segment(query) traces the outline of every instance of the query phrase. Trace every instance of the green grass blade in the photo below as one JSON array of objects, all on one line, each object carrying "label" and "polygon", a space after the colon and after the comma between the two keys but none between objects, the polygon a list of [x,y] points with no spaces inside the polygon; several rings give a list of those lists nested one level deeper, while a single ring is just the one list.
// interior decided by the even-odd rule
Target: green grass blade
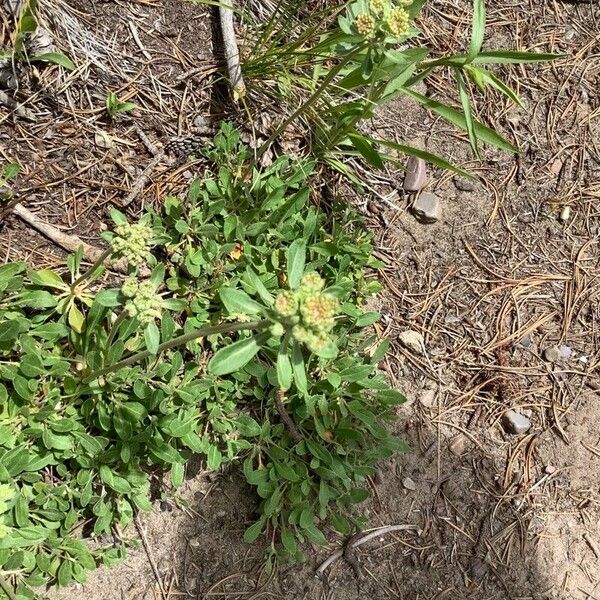
[{"label": "green grass blade", "polygon": [[542,62],[563,58],[565,55],[549,53],[540,53],[504,50],[498,50],[494,51],[485,51],[480,53],[472,60],[473,64],[520,64]]},{"label": "green grass blade", "polygon": [[[465,116],[457,110],[444,104],[424,96],[410,89],[403,89],[402,92],[411,97],[427,108],[463,130],[467,131]],[[517,153],[518,149],[497,132],[487,127],[476,120],[473,120],[474,131],[479,139],[487,143],[500,149],[515,153]]]},{"label": "green grass blade", "polygon": [[428,0],[414,0],[408,9],[408,11],[410,19],[414,19],[418,14],[427,1]]},{"label": "green grass blade", "polygon": [[484,69],[478,69],[483,71],[486,82],[506,96],[522,108],[526,108],[518,95],[508,86],[492,73]]},{"label": "green grass blade", "polygon": [[429,152],[410,146],[396,143],[389,140],[379,139],[372,139],[373,142],[401,152],[406,155],[418,157],[439,167],[469,178],[474,179],[473,175],[469,172],[461,168],[456,166],[439,156]]},{"label": "green grass blade", "polygon": [[472,35],[468,55],[471,60],[477,56],[480,53],[484,38],[486,21],[485,0],[474,0],[473,5],[473,16]]},{"label": "green grass blade", "polygon": [[457,80],[459,92],[459,95],[463,109],[465,121],[470,143],[476,157],[480,160],[480,155],[476,133],[475,134],[474,122],[472,114],[471,103],[469,93],[462,73],[460,69],[455,69],[455,73]]}]

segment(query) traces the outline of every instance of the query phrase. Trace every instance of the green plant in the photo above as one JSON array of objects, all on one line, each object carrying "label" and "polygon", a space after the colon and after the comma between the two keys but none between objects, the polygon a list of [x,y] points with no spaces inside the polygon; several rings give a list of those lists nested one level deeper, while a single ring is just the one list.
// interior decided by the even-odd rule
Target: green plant
[{"label": "green plant", "polygon": [[36,14],[38,6],[38,0],[25,0],[18,16],[15,29],[13,33],[12,50],[0,51],[0,60],[5,59],[9,59],[13,62],[19,61],[40,62],[51,63],[59,65],[69,70],[74,70],[75,66],[71,60],[64,54],[60,52],[47,52],[40,54],[33,55],[27,53],[26,42],[28,37],[37,31],[39,26]]},{"label": "green plant", "polygon": [[[390,388],[376,366],[387,349],[364,331],[379,315],[361,308],[364,298],[380,288],[365,276],[365,267],[374,266],[369,239],[346,206],[333,206],[330,216],[309,207],[311,162],[280,158],[264,172],[245,173],[251,155],[232,128],[225,125],[206,154],[214,169],[192,183],[186,199],[167,197],[162,213],[149,213],[132,225],[120,212],[112,211],[116,227],[105,235],[110,249],[82,274],[80,252],[69,258],[67,279],[50,270],[29,270],[23,261],[0,266],[0,587],[8,598],[34,598],[34,586],[84,581],[86,572],[102,562],[110,564],[124,555],[125,537],[114,547],[105,547],[97,536],[127,526],[136,510],[150,510],[150,481],[168,471],[173,489],[183,482],[186,460],[194,453],[202,453],[210,470],[235,460],[261,499],[261,517],[244,534],[249,543],[265,532],[271,568],[274,560],[302,559],[302,542],[323,543],[328,522],[343,534],[362,520],[351,507],[369,494],[359,485],[374,472],[374,463],[405,446],[383,426],[404,397]],[[105,258],[128,260],[130,274],[120,283],[106,276],[102,264]]]},{"label": "green plant", "polygon": [[[490,86],[520,105],[518,95],[488,69],[488,65],[514,63],[518,64],[556,59],[557,55],[503,50],[482,51],[485,23],[485,0],[474,0],[472,36],[468,51],[461,54],[429,59],[430,49],[416,44],[420,31],[412,24],[427,0],[362,0],[332,5],[319,11],[299,0],[280,1],[269,20],[255,25],[256,39],[242,67],[248,89],[263,102],[275,103],[279,106],[297,107],[259,150],[259,154],[293,122],[303,122],[303,131],[310,139],[310,152],[346,174],[352,174],[339,158],[344,155],[358,155],[375,168],[381,168],[385,162],[394,160],[387,150],[393,150],[420,157],[446,169],[459,171],[442,158],[406,145],[372,137],[360,129],[360,124],[373,117],[376,109],[401,95],[407,96],[467,132],[474,153],[479,157],[479,144],[483,142],[516,153],[516,148],[496,131],[477,121],[472,114],[473,95],[467,81],[471,81],[483,92]],[[439,68],[448,68],[455,78],[460,107],[450,106],[422,95],[413,88]]]},{"label": "green plant", "polygon": [[131,102],[125,101],[120,100],[115,92],[109,91],[106,98],[106,109],[108,114],[111,119],[114,119],[117,115],[134,110],[136,107],[135,103]]}]

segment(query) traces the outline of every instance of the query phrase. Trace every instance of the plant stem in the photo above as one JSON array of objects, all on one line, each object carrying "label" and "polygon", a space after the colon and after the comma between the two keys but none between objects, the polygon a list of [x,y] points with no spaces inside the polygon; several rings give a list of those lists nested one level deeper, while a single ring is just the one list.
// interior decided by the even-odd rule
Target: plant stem
[{"label": "plant stem", "polygon": [[101,253],[91,267],[86,271],[70,286],[73,291],[79,284],[92,275],[95,270],[104,263],[104,262],[113,252],[112,248],[109,247]]},{"label": "plant stem", "polygon": [[120,325],[126,316],[128,314],[123,310],[117,317],[117,318],[112,325],[109,334],[106,344],[106,351],[108,352]]},{"label": "plant stem", "polygon": [[7,581],[6,581],[2,575],[0,575],[0,588],[6,595],[9,600],[17,600],[16,597]]},{"label": "plant stem", "polygon": [[[267,319],[257,321],[240,323],[227,323],[201,328],[196,330],[172,339],[159,345],[156,355],[168,349],[182,345],[199,338],[220,333],[228,333],[238,331],[258,329],[262,329],[269,325],[271,321]],[[102,376],[143,360],[155,355],[146,350],[139,352],[124,359],[113,365],[104,367],[93,372],[83,379],[81,383],[86,384]]]},{"label": "plant stem", "polygon": [[288,126],[313,105],[314,105],[327,89],[332,81],[341,71],[358,53],[364,49],[365,44],[361,44],[347,54],[336,66],[331,69],[321,84],[304,104],[300,105],[270,136],[258,149],[254,158],[250,163],[247,170],[250,173],[262,156],[273,142]]}]

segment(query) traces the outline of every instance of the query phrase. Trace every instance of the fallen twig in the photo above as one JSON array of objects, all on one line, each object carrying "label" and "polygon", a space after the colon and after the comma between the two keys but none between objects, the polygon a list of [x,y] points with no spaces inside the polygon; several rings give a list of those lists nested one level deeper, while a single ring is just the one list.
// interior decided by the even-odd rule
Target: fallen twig
[{"label": "fallen twig", "polygon": [[161,580],[159,571],[150,549],[145,533],[140,523],[138,514],[136,514],[134,518],[134,522],[137,530],[140,537],[149,562],[157,583],[159,587],[161,593],[161,597],[166,600],[168,596],[164,588],[162,580]]},{"label": "fallen twig", "polygon": [[324,578],[325,572],[330,565],[336,560],[342,557],[347,548],[355,548],[377,537],[391,532],[405,530],[417,530],[419,526],[413,525],[404,524],[400,525],[393,525],[381,527],[371,531],[360,537],[355,537],[348,542],[343,549],[339,549],[329,556],[317,569],[315,573],[316,577],[321,579]]},{"label": "fallen twig", "polygon": [[160,163],[164,156],[165,155],[161,152],[156,154],[135,182],[131,191],[127,197],[122,201],[121,206],[124,207],[128,206],[132,201],[136,199],[150,179],[150,175],[157,165]]},{"label": "fallen twig", "polygon": [[[234,101],[236,102],[245,95],[246,89],[241,70],[239,50],[235,34],[232,5],[227,5],[219,4],[219,11],[220,21],[224,47],[224,52]],[[233,2],[233,0],[228,1]]]},{"label": "fallen twig", "polygon": [[[70,252],[75,252],[79,247],[83,247],[83,253],[85,258],[91,262],[95,262],[103,254],[102,250],[85,242],[76,235],[65,234],[51,224],[40,221],[36,217],[32,212],[25,208],[22,204],[18,203],[13,208],[14,213],[29,225],[41,233],[57,245]],[[125,260],[120,260],[112,265],[112,269],[122,272],[127,272],[127,264]]]}]

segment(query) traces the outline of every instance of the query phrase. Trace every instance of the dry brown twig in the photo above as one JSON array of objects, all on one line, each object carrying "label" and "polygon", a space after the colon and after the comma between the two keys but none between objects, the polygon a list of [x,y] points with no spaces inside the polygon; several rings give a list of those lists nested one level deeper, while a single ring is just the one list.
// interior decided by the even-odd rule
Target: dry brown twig
[{"label": "dry brown twig", "polygon": [[[29,225],[41,233],[57,245],[69,252],[73,252],[77,251],[79,247],[83,247],[84,257],[91,262],[95,262],[103,254],[102,250],[85,242],[76,235],[69,235],[62,232],[51,224],[40,221],[35,215],[21,204],[17,203],[12,210],[16,215]],[[127,272],[127,265],[124,260],[120,260],[113,265],[114,269],[121,272]]]},{"label": "dry brown twig", "polygon": [[239,50],[236,38],[233,17],[233,5],[227,5],[219,4],[219,11],[220,21],[224,47],[224,52],[234,101],[236,102],[245,95],[246,89],[241,70]]}]

